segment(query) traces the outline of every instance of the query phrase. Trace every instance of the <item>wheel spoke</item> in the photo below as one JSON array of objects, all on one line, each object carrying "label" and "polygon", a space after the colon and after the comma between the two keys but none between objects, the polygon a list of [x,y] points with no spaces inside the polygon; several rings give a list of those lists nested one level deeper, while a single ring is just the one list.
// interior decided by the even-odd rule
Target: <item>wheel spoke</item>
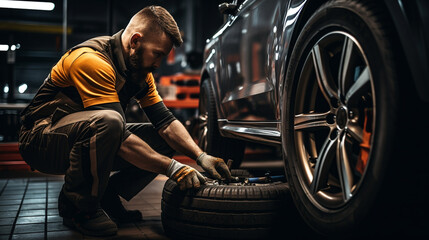
[{"label": "wheel spoke", "polygon": [[295,130],[311,130],[319,128],[324,128],[329,127],[329,123],[327,122],[327,118],[329,114],[329,112],[325,113],[318,113],[300,114],[296,115],[295,118],[294,125],[295,123]]},{"label": "wheel spoke", "polygon": [[201,149],[205,151],[207,150],[207,134],[208,130],[205,126],[205,128],[201,128],[199,131],[198,142],[198,144]]},{"label": "wheel spoke", "polygon": [[345,89],[347,76],[349,72],[349,67],[352,55],[353,49],[354,44],[352,39],[347,36],[345,36],[342,53],[340,65],[339,69],[338,84],[339,91],[338,95],[343,96],[344,96],[346,91]]},{"label": "wheel spoke", "polygon": [[325,142],[319,153],[314,171],[313,178],[310,187],[310,192],[314,195],[321,189],[325,187],[328,179],[329,173],[335,153],[337,146],[336,142],[338,138],[332,140],[328,137]]},{"label": "wheel spoke", "polygon": [[207,127],[207,115],[200,115],[199,118],[199,128],[200,130]]},{"label": "wheel spoke", "polygon": [[321,90],[328,103],[331,104],[333,98],[334,99],[338,99],[338,96],[336,91],[331,87],[331,83],[333,83],[332,79],[332,75],[330,74],[326,56],[324,52],[320,49],[319,45],[316,44],[313,48],[312,51],[313,62],[315,69],[318,83],[319,87]]},{"label": "wheel spoke", "polygon": [[341,186],[343,194],[343,197],[344,201],[348,201],[352,196],[351,189],[353,185],[353,175],[352,170],[350,166],[349,159],[345,145],[346,134],[344,133],[343,133],[337,142],[337,164],[339,179]]},{"label": "wheel spoke", "polygon": [[361,73],[354,84],[351,86],[347,93],[345,97],[345,102],[348,103],[350,99],[354,97],[354,96],[358,96],[358,93],[365,89],[365,86],[370,83],[370,74],[368,66],[366,66],[364,70]]},{"label": "wheel spoke", "polygon": [[347,125],[347,131],[357,142],[361,143],[363,138],[363,131],[362,127],[357,124],[357,123],[349,121],[349,123]]}]

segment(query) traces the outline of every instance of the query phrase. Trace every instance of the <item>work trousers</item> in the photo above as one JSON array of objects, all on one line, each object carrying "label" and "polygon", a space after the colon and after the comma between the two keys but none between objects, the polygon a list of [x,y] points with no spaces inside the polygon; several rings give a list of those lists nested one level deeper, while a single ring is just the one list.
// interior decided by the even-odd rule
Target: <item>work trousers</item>
[{"label": "work trousers", "polygon": [[65,174],[64,180],[63,191],[66,197],[79,209],[83,211],[92,211],[97,207],[107,186],[115,188],[119,195],[128,201],[138,193],[158,175],[155,173],[139,169],[117,156],[118,149],[124,140],[124,134],[129,131],[142,139],[158,152],[171,158],[174,152],[160,136],[150,123],[137,123],[125,124],[120,114],[111,110],[93,110],[73,113],[54,121],[55,117],[50,117],[37,122],[29,130],[23,126],[20,133],[19,144],[20,152],[24,160],[33,168],[41,172],[52,174]]}]

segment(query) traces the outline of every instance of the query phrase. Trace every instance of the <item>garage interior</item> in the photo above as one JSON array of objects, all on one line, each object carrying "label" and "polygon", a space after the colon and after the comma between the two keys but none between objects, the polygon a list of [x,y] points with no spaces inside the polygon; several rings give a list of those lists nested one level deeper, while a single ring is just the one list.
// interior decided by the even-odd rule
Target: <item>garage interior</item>
[{"label": "garage interior", "polygon": [[[429,182],[427,151],[429,129],[426,116],[429,103],[429,1],[425,0],[263,0],[86,0],[0,0],[0,239],[235,239],[382,239],[392,237],[428,236]],[[100,56],[93,61],[107,60],[108,64],[92,64],[98,67],[85,69],[89,64],[82,64],[78,70],[101,70],[88,77],[47,78],[54,66],[68,50],[89,39],[100,36],[112,36],[125,28],[134,14],[150,5],[162,6],[172,15],[180,29],[183,45],[171,50],[146,82],[134,81],[142,72],[146,75],[170,47],[170,40],[163,35],[134,50],[116,48],[120,40],[114,37],[91,42]],[[143,158],[157,163],[148,167],[143,161],[133,163],[141,168],[166,173],[157,176],[128,164],[115,173],[125,173],[109,193],[129,210],[138,210],[144,218],[128,215],[120,221],[110,216],[115,222],[109,220],[98,202],[84,211],[81,203],[105,190],[103,184],[115,185],[110,163],[122,165],[119,156],[130,161]],[[203,167],[179,151],[168,158],[147,151],[143,143],[131,154],[114,150],[137,146],[124,140],[145,141],[153,148],[167,155],[172,152],[165,142],[198,160]],[[195,172],[181,164],[186,164],[207,176],[208,181],[197,189],[180,190],[180,184],[194,176],[187,186],[197,183]],[[224,163],[213,157],[223,158],[234,178],[213,180],[208,173]],[[81,226],[101,216],[108,224],[104,229]],[[171,124],[157,135],[152,133],[174,120],[164,106],[184,125]],[[96,110],[113,109],[123,116],[105,111],[81,111],[84,103]],[[130,124],[121,132],[122,119],[129,123],[153,123],[155,129],[142,124]],[[146,41],[141,34],[125,35],[130,40]],[[124,104],[132,96],[141,97],[146,114],[134,98]],[[134,138],[115,138],[110,135],[132,133]],[[29,110],[23,119],[20,115],[27,105]],[[143,58],[155,60],[151,67]],[[99,84],[106,80],[113,84]],[[56,174],[45,174],[44,169]],[[98,238],[92,235],[110,235]]]},{"label": "garage interior", "polygon": [[[63,225],[57,209],[58,195],[65,176],[59,175],[49,175],[34,171],[23,161],[18,151],[18,133],[20,126],[19,114],[35,94],[50,70],[66,50],[92,37],[113,34],[124,28],[133,14],[148,5],[160,5],[167,9],[176,20],[182,32],[184,43],[166,58],[161,66],[154,74],[160,93],[164,99],[166,105],[185,126],[191,134],[195,132],[199,89],[198,84],[204,46],[207,38],[214,34],[223,22],[223,16],[218,10],[218,5],[225,1],[175,0],[164,1],[158,0],[139,1],[135,0],[117,0],[97,1],[69,0],[43,1],[55,4],[52,10],[13,9],[0,7],[0,239],[92,239]],[[122,201],[127,208],[140,210],[143,215],[143,222],[120,224],[117,236],[110,239],[171,239],[165,235],[161,221],[161,207],[162,189],[168,178],[160,175],[130,202]],[[278,155],[278,149],[256,145],[252,145],[247,148],[242,168],[262,174],[282,174],[284,164]],[[128,106],[126,114],[127,122],[136,122],[147,121],[142,110],[133,102]],[[193,160],[178,154],[175,159],[201,170]],[[172,93],[167,89],[172,84],[178,84],[175,89],[180,90]],[[259,162],[263,158],[264,167],[260,168]]]}]

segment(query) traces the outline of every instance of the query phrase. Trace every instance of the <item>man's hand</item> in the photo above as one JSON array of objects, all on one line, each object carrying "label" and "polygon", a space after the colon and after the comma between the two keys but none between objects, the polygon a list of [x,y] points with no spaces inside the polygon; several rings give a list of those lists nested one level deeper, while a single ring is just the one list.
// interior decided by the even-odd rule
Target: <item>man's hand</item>
[{"label": "man's hand", "polygon": [[199,165],[214,178],[219,180],[223,178],[228,179],[228,180],[232,178],[228,167],[225,163],[223,159],[211,156],[204,152],[196,160],[198,165]]},{"label": "man's hand", "polygon": [[182,190],[190,188],[199,188],[202,183],[203,185],[206,181],[206,178],[199,172],[195,169],[187,165],[180,163],[173,159],[169,166],[167,170],[167,174],[166,175],[173,180],[176,181],[180,188]]}]

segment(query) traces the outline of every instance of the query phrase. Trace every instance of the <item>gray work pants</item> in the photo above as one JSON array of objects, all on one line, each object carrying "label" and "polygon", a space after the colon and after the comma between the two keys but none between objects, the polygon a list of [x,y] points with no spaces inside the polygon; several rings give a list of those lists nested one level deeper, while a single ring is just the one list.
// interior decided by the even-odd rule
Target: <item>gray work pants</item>
[{"label": "gray work pants", "polygon": [[[124,139],[124,132],[129,131],[144,140],[155,150],[164,155],[172,157],[174,152],[149,123],[143,123],[125,124],[120,114],[111,110],[94,110],[73,113],[65,116],[56,121],[52,122],[55,117],[51,117],[38,122],[30,129],[21,128],[19,143],[20,152],[23,158],[31,167],[44,173],[65,175],[63,189],[65,196],[74,203],[77,208],[84,211],[90,211],[96,208],[107,186],[114,187],[123,198],[129,200],[138,193],[157,176],[157,174],[139,169],[117,156],[117,152]],[[112,171],[118,171],[112,175]]]}]

